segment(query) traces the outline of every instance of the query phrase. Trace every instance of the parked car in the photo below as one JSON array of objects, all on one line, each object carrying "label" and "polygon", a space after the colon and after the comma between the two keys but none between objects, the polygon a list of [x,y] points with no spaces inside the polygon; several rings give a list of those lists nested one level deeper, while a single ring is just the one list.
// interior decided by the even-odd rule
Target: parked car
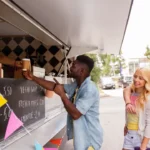
[{"label": "parked car", "polygon": [[133,80],[133,76],[127,75],[123,76],[122,77],[119,81],[119,85],[122,85],[123,88],[125,88],[131,84]]},{"label": "parked car", "polygon": [[111,77],[102,77],[100,83],[101,88],[104,89],[115,89],[115,84]]}]

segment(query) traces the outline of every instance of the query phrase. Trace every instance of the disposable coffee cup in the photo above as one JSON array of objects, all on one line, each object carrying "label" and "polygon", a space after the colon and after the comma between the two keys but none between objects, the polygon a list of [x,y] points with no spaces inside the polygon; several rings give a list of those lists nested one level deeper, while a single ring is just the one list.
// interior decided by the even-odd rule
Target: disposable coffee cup
[{"label": "disposable coffee cup", "polygon": [[30,59],[25,58],[23,59],[22,60],[22,71],[25,71],[30,70],[31,72],[31,66]]}]

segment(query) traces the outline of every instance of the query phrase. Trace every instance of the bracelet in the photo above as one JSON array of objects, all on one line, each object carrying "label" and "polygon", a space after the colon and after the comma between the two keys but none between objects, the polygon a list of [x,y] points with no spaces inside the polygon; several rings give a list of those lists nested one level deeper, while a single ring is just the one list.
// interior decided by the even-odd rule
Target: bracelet
[{"label": "bracelet", "polygon": [[130,104],[133,105],[130,103],[126,103],[126,106]]},{"label": "bracelet", "polygon": [[57,85],[55,82],[53,89],[53,91],[54,91]]}]

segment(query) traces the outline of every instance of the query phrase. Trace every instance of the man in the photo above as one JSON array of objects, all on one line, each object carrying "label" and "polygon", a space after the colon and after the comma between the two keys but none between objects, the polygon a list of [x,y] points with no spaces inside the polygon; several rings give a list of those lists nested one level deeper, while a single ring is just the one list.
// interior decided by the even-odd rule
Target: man
[{"label": "man", "polygon": [[[57,83],[52,82],[41,79],[34,76],[30,73],[28,72],[24,72],[24,76],[28,79],[34,81],[45,88],[49,90],[52,90],[60,96],[65,107],[68,113],[67,127],[67,131],[68,139],[73,139],[74,143],[74,149],[77,150],[99,150],[101,147],[103,139],[103,134],[101,126],[99,120],[99,92],[97,88],[90,78],[90,73],[94,66],[94,63],[92,59],[87,56],[82,55],[77,57],[77,58],[73,63],[70,69],[70,76],[76,80],[74,83],[65,85],[64,86]],[[66,94],[67,92],[68,96],[67,98]]]}]

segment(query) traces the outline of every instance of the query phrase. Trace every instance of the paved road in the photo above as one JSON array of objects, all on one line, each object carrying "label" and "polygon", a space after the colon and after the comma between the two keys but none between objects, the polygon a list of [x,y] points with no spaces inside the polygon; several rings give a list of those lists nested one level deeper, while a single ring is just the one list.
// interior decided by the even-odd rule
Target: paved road
[{"label": "paved road", "polygon": [[101,111],[100,117],[101,123],[103,127],[104,131],[104,142],[101,150],[120,150],[122,149],[123,139],[123,129],[125,120],[124,117],[125,115],[123,98],[121,97],[103,97],[105,98],[101,98],[100,113]]},{"label": "paved road", "polygon": [[104,93],[113,97],[122,97],[123,95],[123,89],[121,88],[117,89],[113,89],[109,90],[102,90]]}]

